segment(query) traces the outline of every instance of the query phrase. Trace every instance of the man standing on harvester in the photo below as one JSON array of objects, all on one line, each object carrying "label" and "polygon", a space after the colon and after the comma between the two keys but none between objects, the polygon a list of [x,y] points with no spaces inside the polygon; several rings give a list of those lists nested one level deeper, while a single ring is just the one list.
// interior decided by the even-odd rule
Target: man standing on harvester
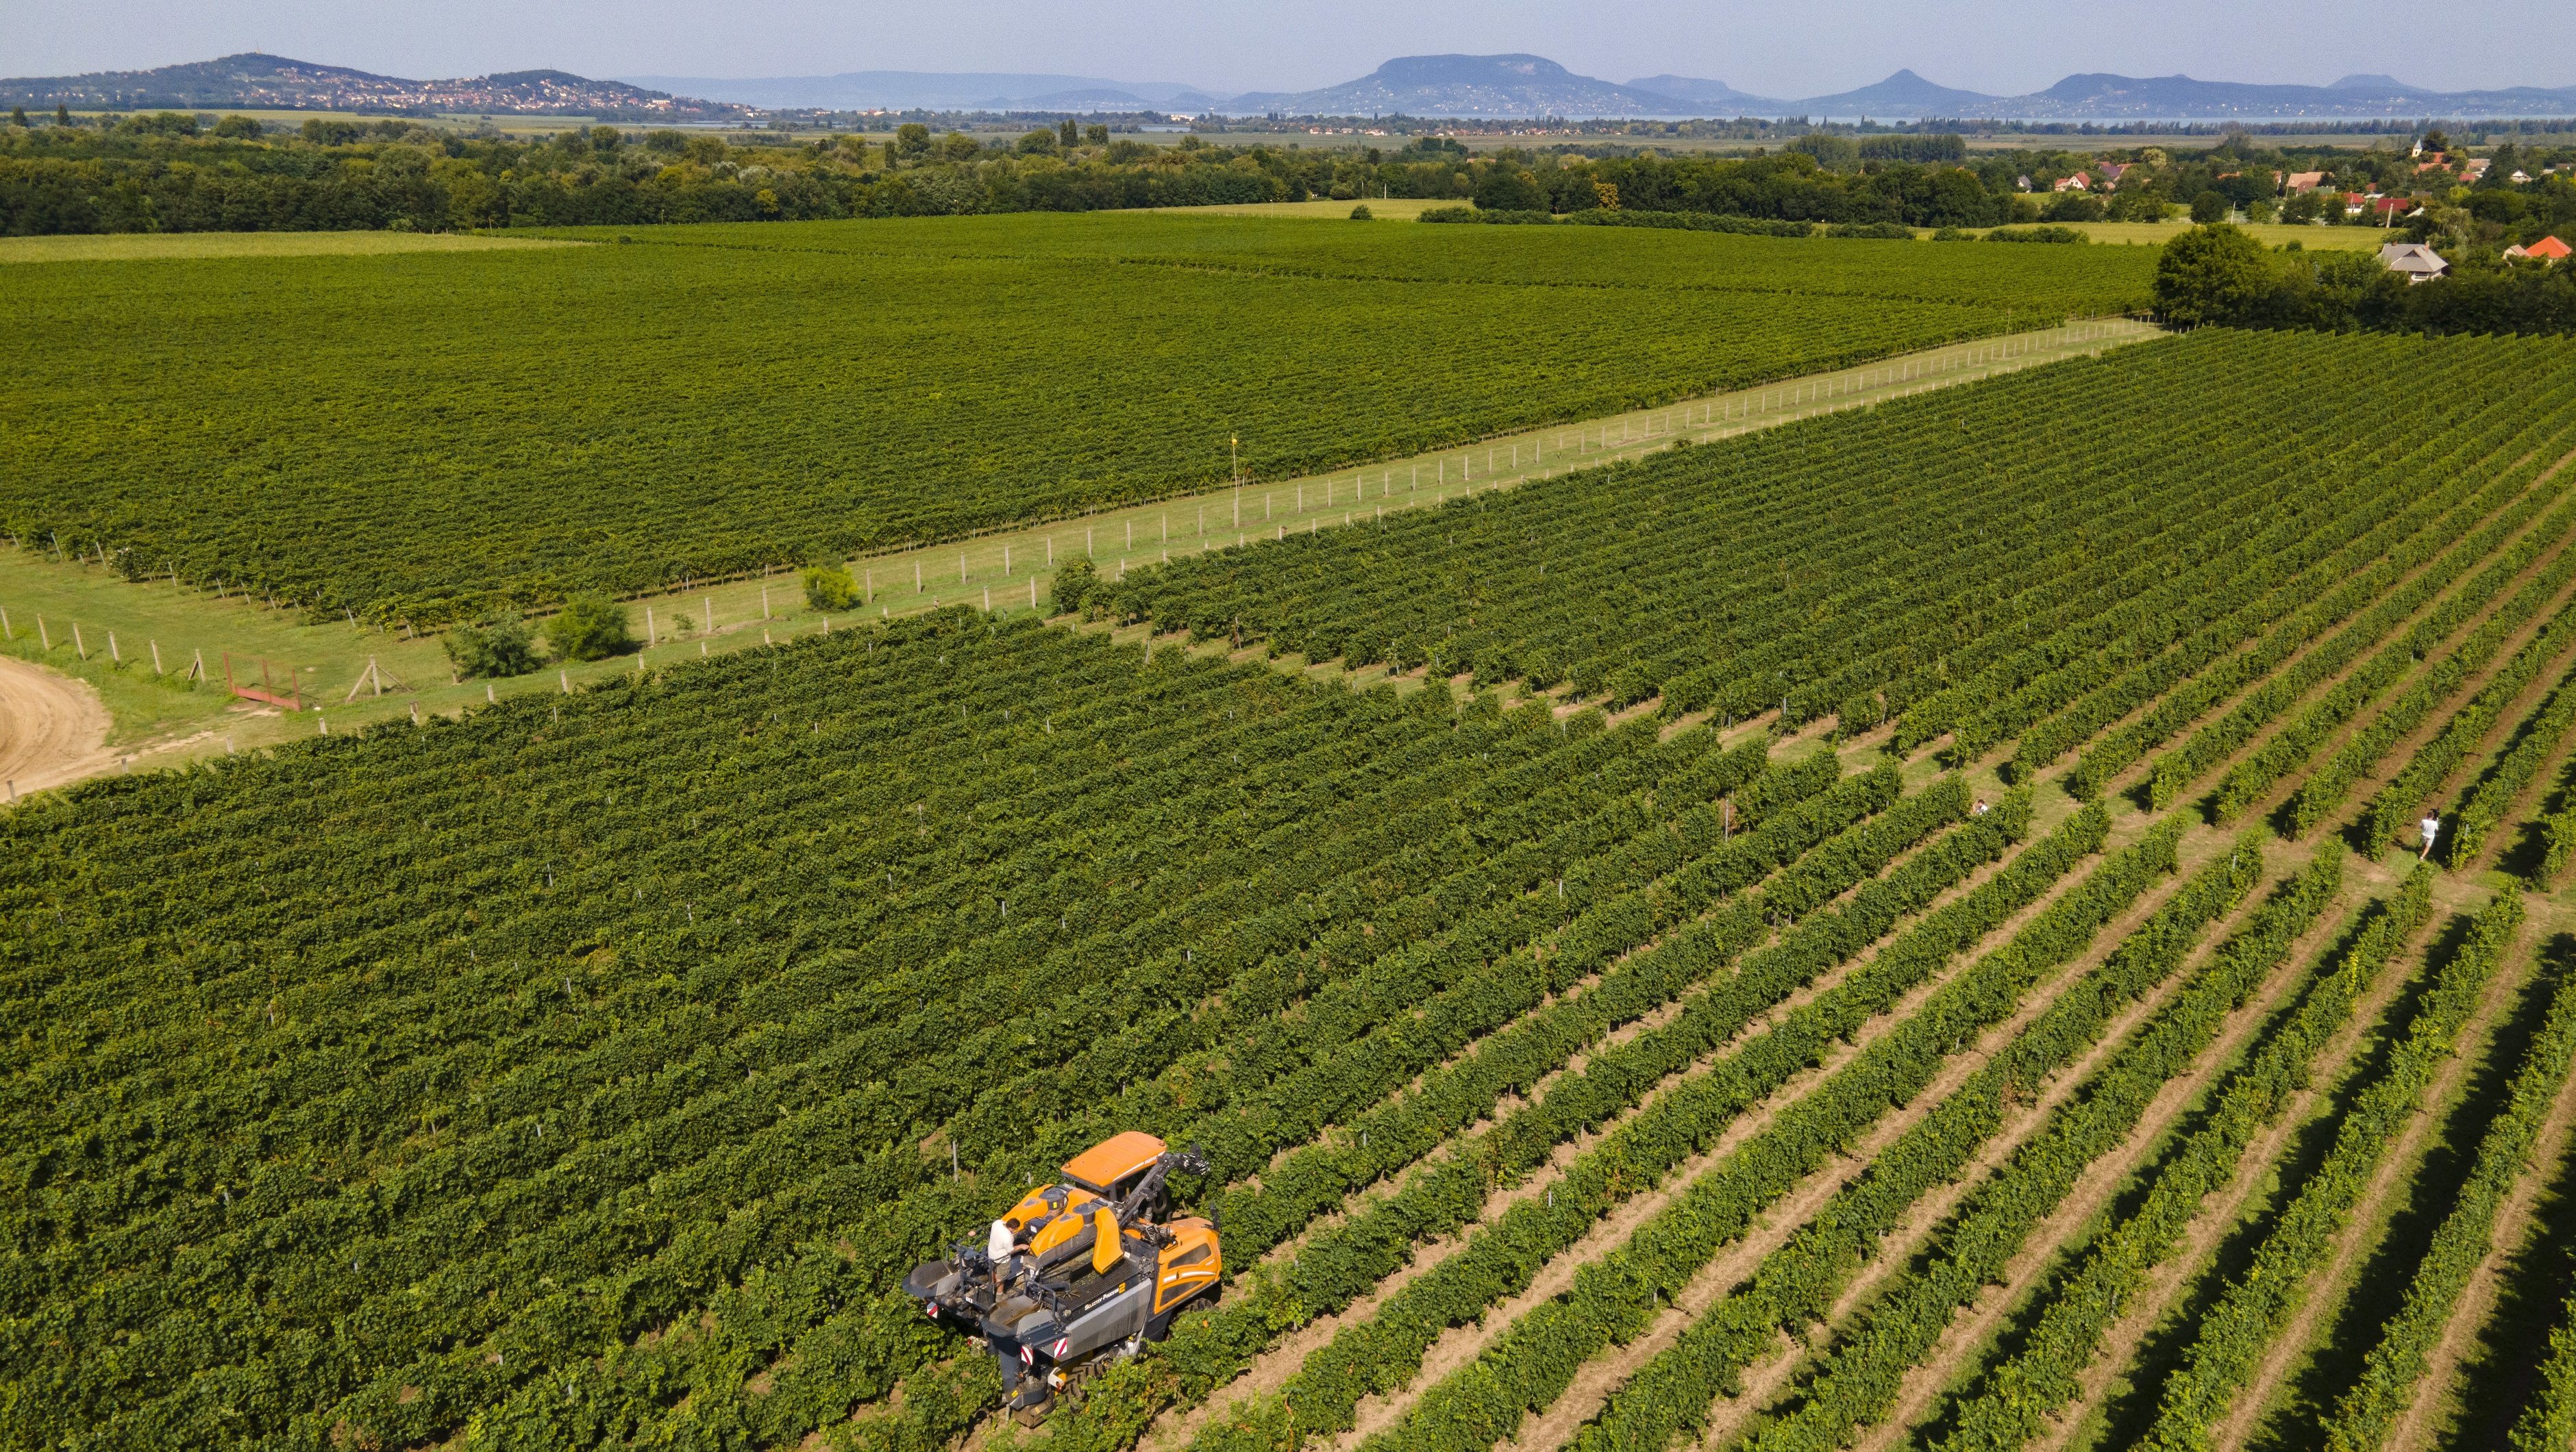
[{"label": "man standing on harvester", "polygon": [[1210,1165],[1196,1147],[1174,1154],[1155,1136],[1130,1130],[1103,1142],[1063,1166],[1061,1182],[1033,1189],[990,1227],[984,1245],[960,1244],[946,1260],[923,1263],[907,1276],[905,1290],[934,1320],[982,1339],[996,1357],[1011,1410],[1030,1423],[1050,1409],[1054,1394],[1165,1337],[1180,1308],[1214,1293],[1222,1267],[1217,1227],[1195,1216],[1160,1224],[1168,1208],[1165,1182],[1173,1170],[1205,1175]]}]

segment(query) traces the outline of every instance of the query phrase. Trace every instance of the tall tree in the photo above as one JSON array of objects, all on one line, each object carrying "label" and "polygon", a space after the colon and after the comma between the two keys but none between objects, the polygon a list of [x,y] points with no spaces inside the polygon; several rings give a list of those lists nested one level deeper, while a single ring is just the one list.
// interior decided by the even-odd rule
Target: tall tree
[{"label": "tall tree", "polygon": [[2158,314],[2167,322],[2183,326],[2228,322],[2238,318],[2265,292],[2272,275],[2263,245],[2239,228],[2224,223],[2196,227],[2167,242],[2157,264],[2154,286]]}]

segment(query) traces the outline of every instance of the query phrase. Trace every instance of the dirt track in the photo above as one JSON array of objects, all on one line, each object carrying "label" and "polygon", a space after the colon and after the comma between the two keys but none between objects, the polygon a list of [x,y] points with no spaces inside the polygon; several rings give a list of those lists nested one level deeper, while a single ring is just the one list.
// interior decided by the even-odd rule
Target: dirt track
[{"label": "dirt track", "polygon": [[100,771],[112,759],[104,744],[111,718],[96,691],[86,684],[15,658],[0,657],[0,774],[20,795]]}]

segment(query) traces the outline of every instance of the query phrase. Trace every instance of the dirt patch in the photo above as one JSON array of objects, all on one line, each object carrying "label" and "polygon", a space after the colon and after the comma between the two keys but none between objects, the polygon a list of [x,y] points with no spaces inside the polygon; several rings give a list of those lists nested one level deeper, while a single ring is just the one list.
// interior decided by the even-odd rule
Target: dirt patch
[{"label": "dirt patch", "polygon": [[112,720],[94,687],[16,658],[0,657],[0,778],[11,784],[7,791],[23,794],[90,775],[106,768],[114,759],[103,744]]}]

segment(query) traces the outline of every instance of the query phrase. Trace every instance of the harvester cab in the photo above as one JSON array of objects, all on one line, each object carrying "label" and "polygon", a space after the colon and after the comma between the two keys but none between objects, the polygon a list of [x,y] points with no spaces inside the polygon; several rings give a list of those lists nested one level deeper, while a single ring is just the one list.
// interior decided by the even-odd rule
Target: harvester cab
[{"label": "harvester cab", "polygon": [[1162,1224],[1168,1209],[1167,1177],[1174,1171],[1205,1174],[1209,1164],[1197,1148],[1171,1153],[1155,1136],[1130,1131],[1104,1142],[1064,1165],[1062,1182],[1032,1190],[991,1226],[984,1245],[960,1244],[948,1259],[918,1266],[907,1278],[906,1290],[934,1320],[983,1339],[995,1356],[1014,1411],[1029,1421],[1046,1412],[1056,1392],[1164,1337],[1180,1309],[1214,1290],[1223,1268],[1217,1226],[1195,1216]]}]

